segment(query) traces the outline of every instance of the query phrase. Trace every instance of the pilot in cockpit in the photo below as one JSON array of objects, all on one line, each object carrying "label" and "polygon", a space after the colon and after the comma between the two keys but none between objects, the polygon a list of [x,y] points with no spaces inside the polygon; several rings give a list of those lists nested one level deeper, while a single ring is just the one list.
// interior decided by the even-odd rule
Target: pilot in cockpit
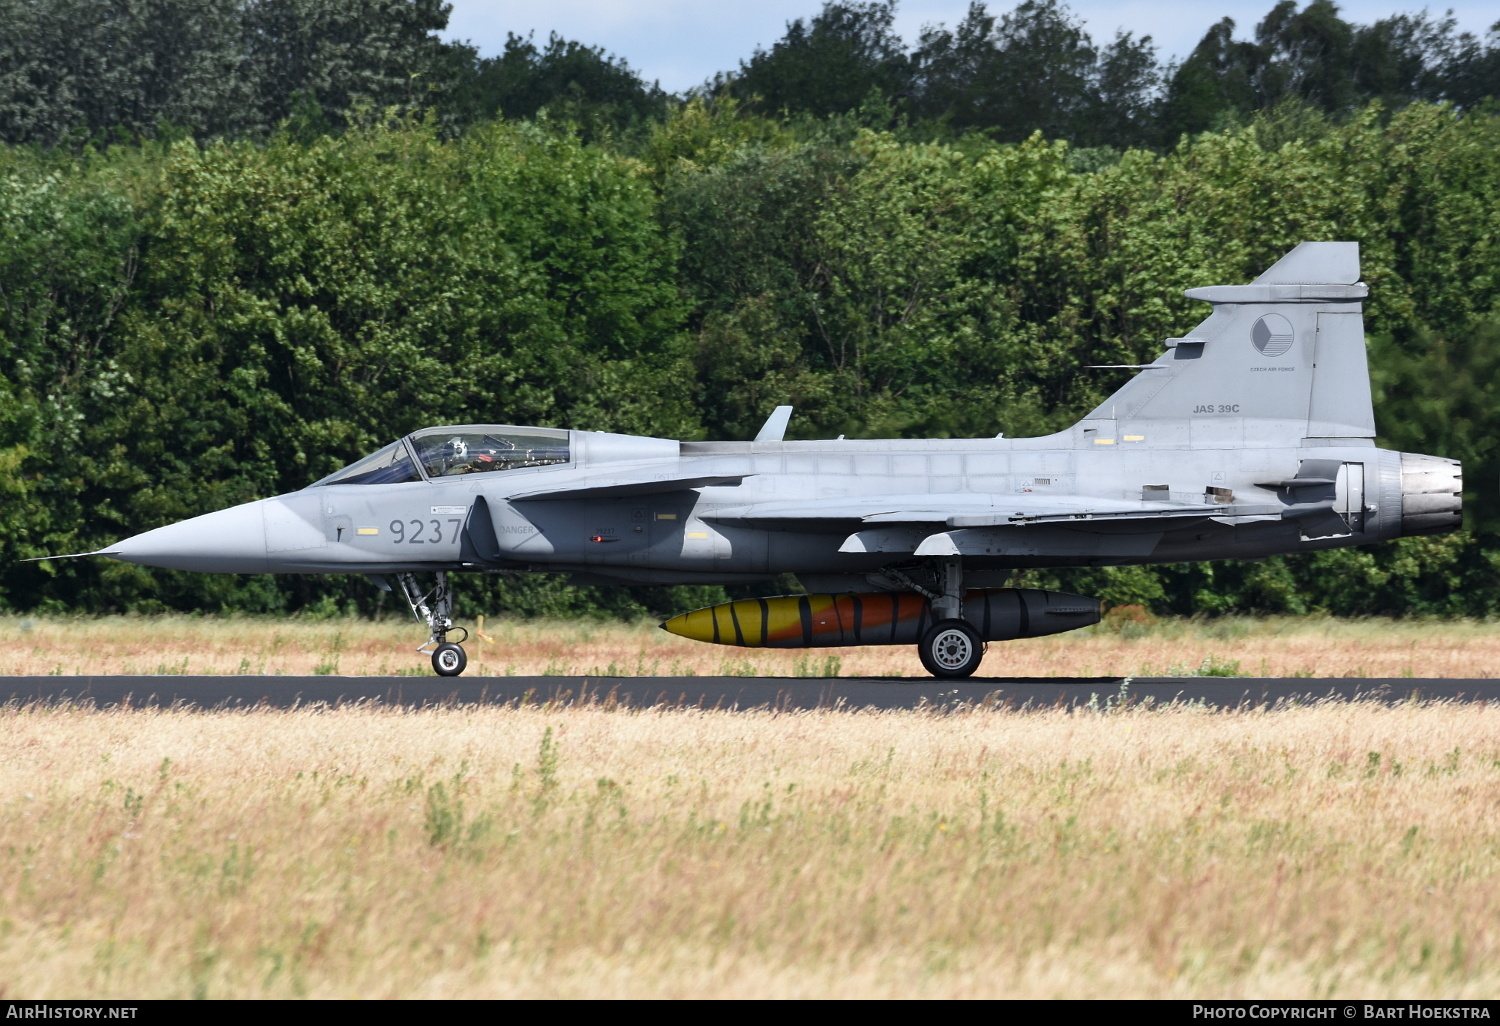
[{"label": "pilot in cockpit", "polygon": [[449,456],[449,465],[454,468],[453,473],[462,474],[493,471],[506,469],[509,464],[497,455],[496,448],[503,447],[509,450],[517,449],[515,443],[502,439],[491,440],[496,447],[488,451],[478,451],[471,449],[466,441],[460,436],[455,436],[448,442]]}]

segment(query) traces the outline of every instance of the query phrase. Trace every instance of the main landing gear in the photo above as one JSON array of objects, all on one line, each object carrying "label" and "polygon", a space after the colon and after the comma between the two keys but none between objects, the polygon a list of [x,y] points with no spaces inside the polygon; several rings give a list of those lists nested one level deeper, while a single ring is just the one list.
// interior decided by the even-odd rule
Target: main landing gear
[{"label": "main landing gear", "polygon": [[417,583],[414,574],[404,572],[398,576],[403,592],[416,618],[426,623],[431,632],[429,640],[417,648],[419,652],[430,652],[433,668],[440,676],[456,676],[462,673],[467,663],[467,655],[461,644],[447,641],[448,632],[456,630],[464,632],[460,642],[467,640],[468,632],[464,627],[455,627],[451,618],[452,601],[446,573],[440,570],[436,574],[436,586],[424,595]]},{"label": "main landing gear", "polygon": [[956,679],[969,677],[977,670],[985,652],[985,647],[978,634],[962,619],[945,619],[937,622],[925,632],[919,644],[919,656],[924,667],[935,677]]},{"label": "main landing gear", "polygon": [[961,557],[955,556],[944,559],[937,569],[938,592],[924,587],[899,570],[887,572],[928,598],[934,622],[923,634],[918,643],[918,655],[925,669],[935,677],[947,679],[967,678],[977,671],[986,651],[986,646],[980,635],[963,617],[963,577]]}]

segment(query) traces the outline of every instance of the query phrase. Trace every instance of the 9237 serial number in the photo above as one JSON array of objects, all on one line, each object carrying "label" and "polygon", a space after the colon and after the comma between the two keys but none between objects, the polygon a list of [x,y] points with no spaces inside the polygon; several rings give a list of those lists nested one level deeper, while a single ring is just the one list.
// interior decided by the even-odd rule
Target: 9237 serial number
[{"label": "9237 serial number", "polygon": [[[389,528],[396,544],[439,544],[456,540],[462,520],[461,518],[450,518],[445,521],[437,519],[426,520],[414,519],[408,521],[396,520],[390,521]],[[445,523],[449,526],[445,534],[444,527]]]}]

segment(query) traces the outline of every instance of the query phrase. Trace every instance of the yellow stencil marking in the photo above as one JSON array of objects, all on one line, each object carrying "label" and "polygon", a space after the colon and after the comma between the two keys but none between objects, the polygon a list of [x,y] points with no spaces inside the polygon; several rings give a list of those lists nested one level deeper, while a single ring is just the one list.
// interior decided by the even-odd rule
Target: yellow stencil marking
[{"label": "yellow stencil marking", "polygon": [[1098,438],[1094,439],[1094,444],[1099,445],[1111,445],[1115,444],[1115,439]]},{"label": "yellow stencil marking", "polygon": [[1145,437],[1144,435],[1124,435],[1124,441],[1131,442],[1143,441]]},{"label": "yellow stencil marking", "polygon": [[686,537],[692,539],[705,539],[709,536],[707,532],[688,532]]},{"label": "yellow stencil marking", "polygon": [[357,528],[357,535],[379,535],[379,529],[370,527]]}]

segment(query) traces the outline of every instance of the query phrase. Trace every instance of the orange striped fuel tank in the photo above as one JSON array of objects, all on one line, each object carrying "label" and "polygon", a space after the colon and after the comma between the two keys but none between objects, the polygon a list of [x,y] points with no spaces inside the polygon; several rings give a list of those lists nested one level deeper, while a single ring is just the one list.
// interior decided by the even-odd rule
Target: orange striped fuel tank
[{"label": "orange striped fuel tank", "polygon": [[[745,647],[791,648],[915,644],[934,621],[930,601],[914,591],[853,594],[786,596],[734,601],[681,614],[662,623],[660,628],[680,636],[704,642]],[[963,604],[964,619],[988,642],[1055,634],[1099,622],[1102,604],[1095,598],[1031,589],[994,589],[966,592]]]}]

